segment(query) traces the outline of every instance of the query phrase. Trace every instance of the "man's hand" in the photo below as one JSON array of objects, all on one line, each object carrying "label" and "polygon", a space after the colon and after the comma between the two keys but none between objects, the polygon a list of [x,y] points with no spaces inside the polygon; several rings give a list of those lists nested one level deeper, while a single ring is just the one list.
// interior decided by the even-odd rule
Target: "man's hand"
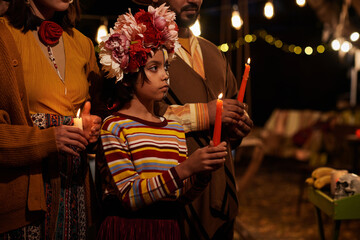
[{"label": "man's hand", "polygon": [[[244,113],[244,104],[239,102],[238,100],[232,99],[224,99],[223,102],[222,123],[223,124],[237,124],[241,117]],[[207,104],[210,124],[213,125],[215,124],[216,106],[216,101],[218,100],[214,100],[212,101],[211,101]]]},{"label": "man's hand", "polygon": [[[224,99],[223,101],[222,124],[228,128],[228,133],[231,137],[236,139],[240,139],[248,135],[253,127],[253,122],[250,118],[247,112],[247,108],[248,108],[247,104],[239,102],[238,100],[232,99]],[[208,105],[208,109],[210,124],[214,125],[215,121],[216,109],[216,101],[218,100],[213,100],[206,105]]]},{"label": "man's hand", "polygon": [[232,136],[233,137],[238,138],[236,139],[242,138],[248,135],[253,127],[253,122],[250,118],[246,110],[244,110],[244,113],[240,118],[236,124],[234,124],[230,125],[230,133]]}]

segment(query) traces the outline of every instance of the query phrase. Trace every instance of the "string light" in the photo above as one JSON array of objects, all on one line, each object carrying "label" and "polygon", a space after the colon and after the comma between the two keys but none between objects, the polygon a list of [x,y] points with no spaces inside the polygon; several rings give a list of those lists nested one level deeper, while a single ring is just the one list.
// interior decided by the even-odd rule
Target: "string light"
[{"label": "string light", "polygon": [[264,16],[268,19],[269,19],[273,18],[274,14],[274,7],[272,1],[269,1],[265,4],[264,9]]},{"label": "string light", "polygon": [[[217,47],[223,52],[239,49],[243,44],[250,44],[256,41],[258,37],[262,39],[269,44],[274,46],[279,49],[283,50],[285,52],[292,53],[298,55],[304,54],[309,55],[321,54],[325,52],[326,48],[322,43],[314,47],[308,46],[304,48],[300,46],[293,44],[288,44],[279,39],[276,38],[270,34],[269,34],[264,30],[259,30],[252,34],[248,34],[244,37],[238,38],[235,43],[224,43]],[[340,43],[339,48],[340,50]]]}]

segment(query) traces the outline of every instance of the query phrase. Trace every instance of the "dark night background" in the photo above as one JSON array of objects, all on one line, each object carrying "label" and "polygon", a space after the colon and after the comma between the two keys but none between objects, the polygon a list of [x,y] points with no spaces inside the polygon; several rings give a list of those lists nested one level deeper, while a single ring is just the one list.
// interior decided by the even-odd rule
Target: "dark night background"
[{"label": "dark night background", "polygon": [[[324,54],[309,55],[302,54],[298,55],[277,48],[258,37],[255,42],[250,43],[251,71],[250,77],[251,85],[251,110],[254,123],[258,126],[262,126],[275,108],[292,109],[312,109],[325,111],[334,110],[338,99],[348,93],[350,88],[350,78],[348,73],[353,63],[352,59],[349,55],[342,59],[338,58],[338,53],[327,48]],[[294,44],[302,47],[311,46],[315,49],[322,41],[323,24],[318,18],[313,9],[307,5],[302,8],[297,6],[295,0],[274,0],[275,15],[273,19],[267,20],[263,14],[264,0],[249,0],[248,8],[249,14],[249,33],[253,34],[259,30],[263,30],[287,44]],[[109,22],[108,26],[112,27],[117,15],[122,14],[130,8],[135,12],[140,6],[133,3],[129,0],[118,1],[104,0],[82,0],[83,17],[78,26],[79,30],[94,40],[95,45],[95,37],[97,28],[101,23],[98,16],[107,16]],[[204,0],[200,14],[202,36],[217,45],[221,45],[220,38],[220,1],[212,0]],[[236,31],[231,29],[233,37],[232,43],[236,41]],[[232,67],[234,72],[236,68],[233,63]]]}]

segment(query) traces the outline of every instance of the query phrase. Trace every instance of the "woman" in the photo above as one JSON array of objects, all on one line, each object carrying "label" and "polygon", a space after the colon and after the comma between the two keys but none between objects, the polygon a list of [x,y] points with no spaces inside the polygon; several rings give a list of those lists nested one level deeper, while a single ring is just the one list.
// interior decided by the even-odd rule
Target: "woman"
[{"label": "woman", "polygon": [[[4,17],[0,19],[0,176],[0,239],[51,239],[55,238],[68,239],[86,239],[86,232],[90,218],[90,185],[88,166],[84,152],[88,144],[98,140],[101,118],[90,114],[89,86],[100,77],[92,42],[74,28],[75,21],[79,16],[79,5],[78,0],[71,1],[53,0],[12,0]],[[82,109],[83,130],[73,126],[73,119],[78,109]]]}]

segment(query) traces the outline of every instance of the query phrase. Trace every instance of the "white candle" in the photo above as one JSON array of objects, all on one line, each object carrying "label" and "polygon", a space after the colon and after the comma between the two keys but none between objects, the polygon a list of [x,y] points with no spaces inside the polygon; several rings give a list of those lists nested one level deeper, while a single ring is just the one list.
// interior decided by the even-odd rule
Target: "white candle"
[{"label": "white candle", "polygon": [[80,128],[82,130],[83,130],[83,126],[82,119],[80,116],[80,108],[77,113],[77,114],[76,118],[73,118],[74,124],[74,126]]}]

